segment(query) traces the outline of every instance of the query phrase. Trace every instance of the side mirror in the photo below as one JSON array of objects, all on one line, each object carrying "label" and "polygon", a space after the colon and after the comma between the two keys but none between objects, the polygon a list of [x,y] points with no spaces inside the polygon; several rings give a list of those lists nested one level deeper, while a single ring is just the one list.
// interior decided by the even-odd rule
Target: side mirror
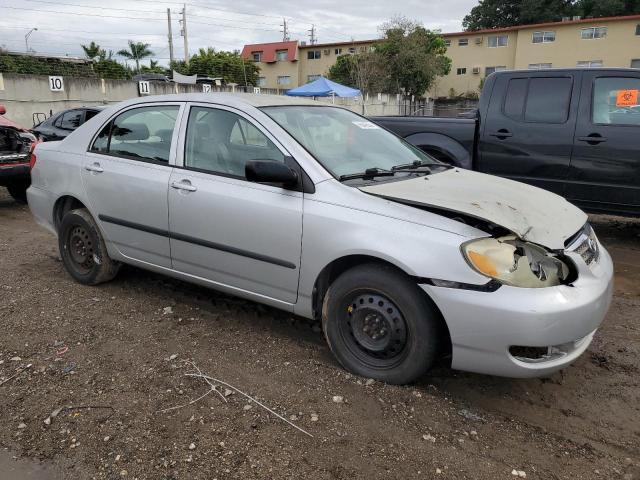
[{"label": "side mirror", "polygon": [[6,113],[6,109],[4,105],[0,105],[0,115],[4,115]]},{"label": "side mirror", "polygon": [[258,183],[267,183],[280,184],[286,187],[290,187],[295,186],[298,182],[298,174],[288,166],[283,163],[271,160],[253,160],[247,162],[245,168],[245,175],[247,180]]}]

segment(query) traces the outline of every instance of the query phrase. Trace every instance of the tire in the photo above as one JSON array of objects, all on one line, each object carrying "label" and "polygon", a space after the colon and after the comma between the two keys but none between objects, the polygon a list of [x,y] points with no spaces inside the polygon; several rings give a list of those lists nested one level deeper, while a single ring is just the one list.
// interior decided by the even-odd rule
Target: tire
[{"label": "tire", "polygon": [[345,369],[362,376],[394,384],[404,384],[412,382],[427,372],[435,362],[439,349],[442,320],[439,312],[407,275],[388,265],[371,263],[355,267],[343,273],[330,286],[324,298],[322,313],[323,330],[331,351]]},{"label": "tire", "polygon": [[26,192],[29,186],[28,184],[16,184],[7,186],[7,189],[12,198],[19,204],[27,204],[27,197]]},{"label": "tire", "polygon": [[58,238],[60,254],[64,265],[69,274],[78,282],[85,285],[95,285],[109,281],[115,277],[120,267],[120,263],[112,260],[109,256],[102,236],[94,220],[86,208],[70,210],[64,216],[58,229]]}]

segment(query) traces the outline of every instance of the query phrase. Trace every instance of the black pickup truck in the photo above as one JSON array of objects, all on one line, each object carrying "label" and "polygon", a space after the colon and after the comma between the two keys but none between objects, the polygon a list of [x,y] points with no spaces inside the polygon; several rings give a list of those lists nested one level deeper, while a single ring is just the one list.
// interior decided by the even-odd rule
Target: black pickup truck
[{"label": "black pickup truck", "polygon": [[496,72],[487,78],[481,94],[478,111],[470,118],[378,117],[372,119],[438,159],[457,166],[522,181],[560,194],[587,211],[614,214],[640,216],[640,69],[558,69]]}]

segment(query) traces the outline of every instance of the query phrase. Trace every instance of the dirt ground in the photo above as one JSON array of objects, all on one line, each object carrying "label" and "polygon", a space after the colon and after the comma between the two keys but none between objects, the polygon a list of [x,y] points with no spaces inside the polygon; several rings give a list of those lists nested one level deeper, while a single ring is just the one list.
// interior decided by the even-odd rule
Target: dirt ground
[{"label": "dirt ground", "polygon": [[[350,375],[336,365],[317,326],[285,313],[133,268],[124,268],[114,282],[90,289],[73,282],[60,263],[55,237],[36,225],[26,207],[19,206],[0,191],[0,383],[31,363],[28,368],[0,386],[0,455],[1,479],[265,479],[419,479],[423,478],[488,479],[520,478],[511,471],[523,471],[527,479],[640,479],[640,220],[593,217],[595,228],[616,262],[616,292],[611,310],[590,348],[573,366],[546,379],[515,380],[457,372],[442,366],[413,386],[391,386]],[[210,389],[202,379],[184,376],[195,369],[187,362],[249,394],[314,436],[307,436],[235,392],[224,399],[213,393],[186,407],[160,411],[192,402]]]}]

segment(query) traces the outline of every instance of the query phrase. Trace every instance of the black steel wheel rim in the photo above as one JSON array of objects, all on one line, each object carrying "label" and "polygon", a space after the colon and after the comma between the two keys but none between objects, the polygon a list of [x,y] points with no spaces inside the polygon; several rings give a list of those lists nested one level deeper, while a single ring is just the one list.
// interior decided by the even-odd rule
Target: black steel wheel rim
[{"label": "black steel wheel rim", "polygon": [[393,368],[403,361],[406,355],[409,337],[409,330],[403,314],[391,299],[381,292],[366,290],[352,293],[345,298],[339,323],[341,336],[350,353],[367,366],[372,368],[383,369]]},{"label": "black steel wheel rim", "polygon": [[68,230],[66,245],[67,254],[72,268],[79,274],[84,275],[89,274],[94,265],[94,242],[92,236],[84,226],[80,225],[75,225]]}]

